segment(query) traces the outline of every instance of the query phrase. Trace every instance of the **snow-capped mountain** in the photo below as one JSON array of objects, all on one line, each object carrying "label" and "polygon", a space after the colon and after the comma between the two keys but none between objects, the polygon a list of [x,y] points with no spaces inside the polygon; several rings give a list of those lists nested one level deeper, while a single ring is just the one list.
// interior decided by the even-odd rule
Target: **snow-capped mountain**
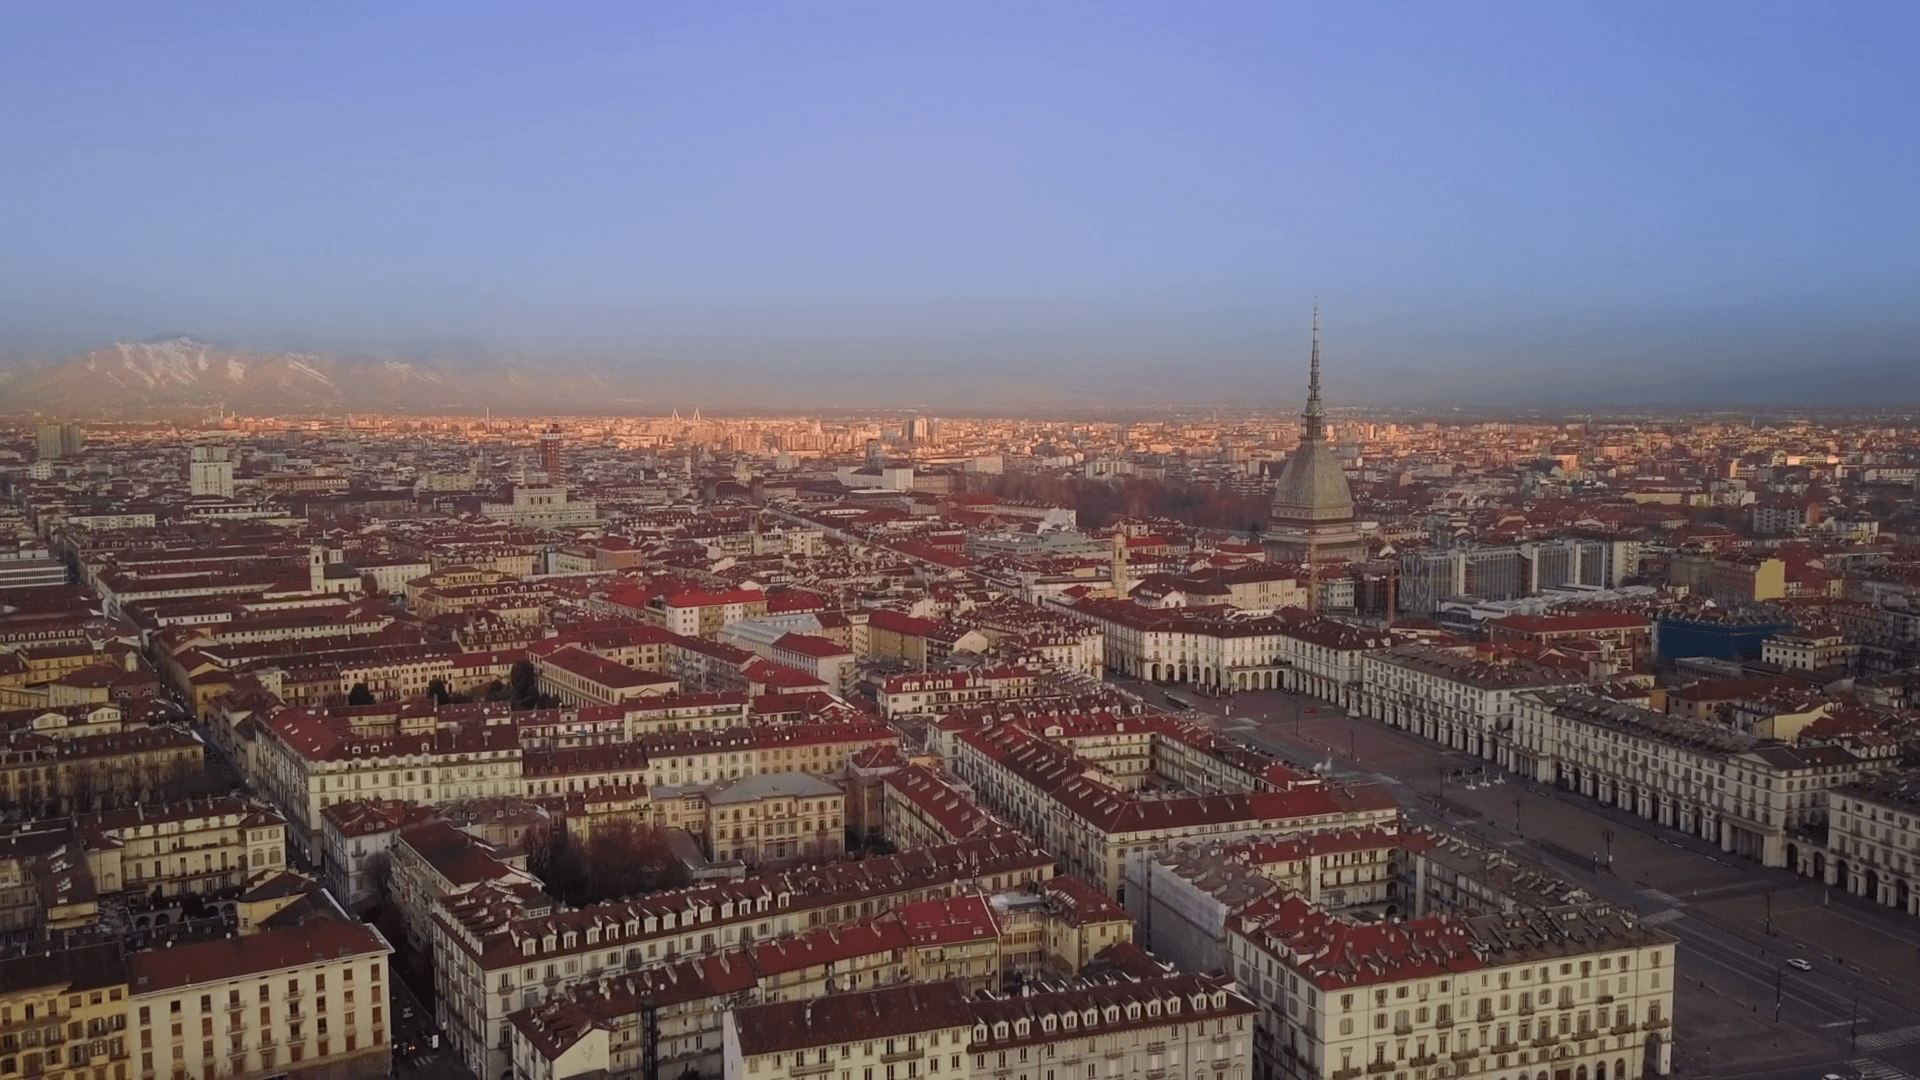
[{"label": "snow-capped mountain", "polygon": [[636,396],[628,374],[503,365],[473,365],[367,355],[335,356],[299,351],[259,351],[211,343],[183,335],[139,342],[118,342],[66,360],[34,366],[21,364],[0,371],[0,408],[12,410],[58,410],[76,413],[148,411],[219,405],[250,411],[349,409],[454,409],[498,405],[582,404]]}]

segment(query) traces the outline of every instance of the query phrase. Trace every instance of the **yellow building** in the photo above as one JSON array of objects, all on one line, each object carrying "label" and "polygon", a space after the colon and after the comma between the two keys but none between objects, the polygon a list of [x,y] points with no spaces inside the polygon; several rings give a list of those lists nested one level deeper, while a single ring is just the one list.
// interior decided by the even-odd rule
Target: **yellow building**
[{"label": "yellow building", "polygon": [[129,1052],[126,1030],[128,983],[127,968],[116,941],[77,948],[33,953],[0,960],[0,1077],[35,1077],[41,1080],[127,1080]]},{"label": "yellow building", "polygon": [[389,1075],[387,971],[390,947],[373,926],[317,917],[304,923],[140,953],[128,959],[130,1023],[138,1076],[169,1080],[243,1080],[278,1075],[315,1080],[358,1080]]},{"label": "yellow building", "polygon": [[170,781],[204,766],[204,746],[190,731],[175,727],[157,727],[57,740],[37,734],[17,736],[0,755],[0,800],[29,806],[53,804],[64,808],[77,801],[102,800],[126,802],[155,797]]}]

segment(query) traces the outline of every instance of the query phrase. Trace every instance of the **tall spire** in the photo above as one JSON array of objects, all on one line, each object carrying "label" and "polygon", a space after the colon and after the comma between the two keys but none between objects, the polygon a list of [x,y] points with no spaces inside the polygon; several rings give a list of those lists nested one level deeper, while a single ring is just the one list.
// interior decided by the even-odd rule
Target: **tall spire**
[{"label": "tall spire", "polygon": [[1317,441],[1324,437],[1324,411],[1320,396],[1320,330],[1317,303],[1313,310],[1309,392],[1308,400],[1302,416],[1305,421],[1301,439]]}]

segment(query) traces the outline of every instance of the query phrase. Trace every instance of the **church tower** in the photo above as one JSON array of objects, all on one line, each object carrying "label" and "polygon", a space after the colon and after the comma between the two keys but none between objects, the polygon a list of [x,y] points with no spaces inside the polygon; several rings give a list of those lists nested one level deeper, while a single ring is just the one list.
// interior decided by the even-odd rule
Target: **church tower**
[{"label": "church tower", "polygon": [[1266,546],[1281,561],[1321,563],[1365,560],[1368,548],[1355,519],[1350,486],[1327,440],[1324,408],[1320,394],[1321,361],[1318,310],[1314,308],[1308,401],[1303,412],[1299,446],[1285,464],[1271,507],[1270,521],[1265,537]]}]

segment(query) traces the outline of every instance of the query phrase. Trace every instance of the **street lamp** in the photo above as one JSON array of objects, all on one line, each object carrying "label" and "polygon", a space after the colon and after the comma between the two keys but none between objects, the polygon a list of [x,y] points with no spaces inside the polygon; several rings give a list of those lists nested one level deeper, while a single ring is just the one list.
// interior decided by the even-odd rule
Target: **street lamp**
[{"label": "street lamp", "polygon": [[1606,847],[1606,866],[1609,872],[1611,872],[1612,859],[1611,852],[1611,845],[1615,837],[1614,829],[1609,828],[1602,831],[1602,837]]},{"label": "street lamp", "polygon": [[1515,816],[1515,822],[1514,829],[1517,835],[1521,833],[1521,820],[1520,816],[1522,806],[1523,798],[1520,794],[1516,794],[1514,798]]}]

